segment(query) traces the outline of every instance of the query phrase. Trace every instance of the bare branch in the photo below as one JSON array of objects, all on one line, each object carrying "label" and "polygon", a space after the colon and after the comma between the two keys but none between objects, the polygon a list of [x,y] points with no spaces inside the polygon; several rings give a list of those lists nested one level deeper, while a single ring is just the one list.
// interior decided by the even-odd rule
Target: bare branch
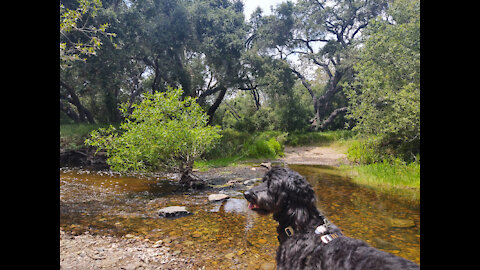
[{"label": "bare branch", "polygon": [[345,113],[347,111],[347,107],[340,107],[342,108],[335,109],[330,115],[319,127],[322,130],[326,128],[337,116],[337,115],[341,113]]},{"label": "bare branch", "polygon": [[312,98],[313,99],[315,100],[315,95],[310,85],[306,80],[304,76],[299,72],[292,68],[290,68],[292,72],[296,74],[298,78],[302,81],[302,83],[308,91]]}]

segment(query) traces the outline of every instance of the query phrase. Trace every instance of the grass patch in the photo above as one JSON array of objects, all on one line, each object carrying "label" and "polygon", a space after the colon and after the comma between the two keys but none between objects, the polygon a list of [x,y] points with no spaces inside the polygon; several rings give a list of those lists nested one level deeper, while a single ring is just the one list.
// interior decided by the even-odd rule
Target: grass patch
[{"label": "grass patch", "polygon": [[206,159],[199,160],[195,160],[194,163],[194,167],[195,169],[199,169],[201,171],[205,171],[209,169],[210,168],[216,168],[221,167],[234,166],[238,165],[238,162],[242,160],[242,156],[233,156],[229,157],[225,157],[216,159],[204,160]]},{"label": "grass patch", "polygon": [[374,188],[384,193],[397,195],[415,203],[420,199],[420,164],[417,162],[413,162],[409,164],[406,164],[397,160],[394,164],[385,160],[382,162],[360,165],[343,165],[340,169],[356,183]]},{"label": "grass patch", "polygon": [[294,146],[313,145],[318,146],[338,142],[349,140],[353,138],[357,134],[350,130],[337,130],[335,131],[314,132],[298,133],[292,133],[288,134],[285,144],[290,146]]},{"label": "grass patch", "polygon": [[88,135],[91,131],[96,129],[109,126],[109,124],[88,124],[60,124],[60,148],[67,150],[74,150],[79,149],[85,147],[84,142]]},{"label": "grass patch", "polygon": [[391,164],[387,162],[383,162],[381,163],[375,163],[364,165],[356,165],[351,167],[358,173],[356,177],[358,181],[368,183],[368,184],[377,183],[381,185],[388,185],[405,188],[418,189],[420,188],[420,165],[417,163],[403,164],[399,163],[395,164]]},{"label": "grass patch", "polygon": [[288,133],[284,133],[277,131],[271,131],[256,133],[241,132],[233,129],[225,129],[221,131],[222,136],[221,141],[211,150],[204,155],[202,160],[195,161],[194,167],[200,170],[211,167],[223,167],[236,165],[237,162],[244,161],[248,159],[274,159],[283,156],[283,145],[286,139]]}]

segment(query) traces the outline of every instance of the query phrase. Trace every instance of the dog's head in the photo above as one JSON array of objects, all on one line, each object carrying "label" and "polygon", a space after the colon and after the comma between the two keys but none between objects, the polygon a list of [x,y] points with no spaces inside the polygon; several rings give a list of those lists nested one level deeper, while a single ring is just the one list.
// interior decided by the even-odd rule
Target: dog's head
[{"label": "dog's head", "polygon": [[311,215],[316,215],[318,211],[315,204],[316,200],[314,191],[311,185],[307,182],[305,178],[294,171],[283,167],[275,166],[270,169],[264,176],[260,185],[254,187],[249,190],[245,191],[244,196],[249,203],[249,209],[256,211],[261,214],[273,213],[276,220],[287,219],[298,228],[303,227]]}]

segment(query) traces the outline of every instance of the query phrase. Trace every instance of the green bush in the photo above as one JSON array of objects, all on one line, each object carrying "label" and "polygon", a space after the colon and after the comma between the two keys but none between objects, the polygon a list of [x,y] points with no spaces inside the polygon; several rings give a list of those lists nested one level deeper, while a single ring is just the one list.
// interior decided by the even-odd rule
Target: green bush
[{"label": "green bush", "polygon": [[350,161],[361,164],[369,164],[383,160],[383,156],[376,151],[375,145],[379,143],[374,140],[370,139],[371,140],[363,140],[353,141],[348,149],[347,153],[347,157]]},{"label": "green bush", "polygon": [[411,162],[416,162],[420,160],[420,156],[418,152],[414,157],[412,154],[411,147],[407,143],[400,146],[396,142],[381,136],[372,136],[365,139],[360,139],[351,142],[350,146],[347,152],[347,157],[350,161],[361,164],[369,164],[386,161],[393,164],[397,160],[401,160],[408,163]]},{"label": "green bush", "polygon": [[335,131],[313,132],[290,133],[286,139],[285,144],[291,146],[305,145],[320,144],[327,143],[340,140],[345,140],[351,138],[356,135],[354,131],[348,130],[337,130]]},{"label": "green bush", "polygon": [[60,124],[60,148],[64,150],[75,150],[80,149],[84,147],[84,141],[88,136],[91,131],[97,129],[108,126],[109,125],[103,124],[98,124],[76,123],[69,124]]},{"label": "green bush", "polygon": [[237,159],[248,158],[275,158],[279,156],[283,156],[283,145],[286,141],[288,133],[284,133],[279,131],[267,131],[259,133],[252,133],[238,131],[234,129],[228,128],[221,131],[220,133],[222,137],[217,145],[203,156],[206,159],[210,160],[217,159],[221,159],[233,157],[237,157]]},{"label": "green bush", "polygon": [[275,158],[279,156],[283,155],[282,148],[281,144],[273,137],[267,140],[260,138],[255,139],[253,142],[249,142],[245,143],[243,147],[244,151],[244,156],[250,158]]},{"label": "green bush", "polygon": [[91,137],[85,141],[86,144],[106,150],[108,155],[108,163],[114,171],[153,171],[169,169],[178,169],[183,172],[188,172],[192,167],[195,159],[213,147],[220,140],[219,127],[207,125],[208,117],[193,98],[188,96],[181,100],[183,90],[169,88],[167,92],[157,92],[153,94],[144,93],[144,100],[139,104],[135,104],[133,112],[127,116],[127,104],[122,104],[122,111],[126,116],[126,120],[120,124],[120,132],[112,126],[108,129],[95,130],[90,133]]},{"label": "green bush", "polygon": [[221,138],[219,143],[213,148],[209,151],[205,153],[204,158],[209,159],[216,159],[237,156],[239,156],[242,150],[243,145],[249,140],[251,139],[251,134],[247,132],[242,132],[231,128],[227,128],[220,131]]}]

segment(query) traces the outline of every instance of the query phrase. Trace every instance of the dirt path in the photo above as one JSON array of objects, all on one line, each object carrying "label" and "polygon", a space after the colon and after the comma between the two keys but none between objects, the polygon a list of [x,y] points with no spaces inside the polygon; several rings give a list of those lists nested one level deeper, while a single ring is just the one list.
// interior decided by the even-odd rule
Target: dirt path
[{"label": "dirt path", "polygon": [[345,155],[339,149],[327,146],[300,146],[294,147],[286,146],[284,150],[285,156],[279,160],[288,164],[296,164],[317,165],[321,165],[338,166],[342,164],[347,164],[349,163]]}]

